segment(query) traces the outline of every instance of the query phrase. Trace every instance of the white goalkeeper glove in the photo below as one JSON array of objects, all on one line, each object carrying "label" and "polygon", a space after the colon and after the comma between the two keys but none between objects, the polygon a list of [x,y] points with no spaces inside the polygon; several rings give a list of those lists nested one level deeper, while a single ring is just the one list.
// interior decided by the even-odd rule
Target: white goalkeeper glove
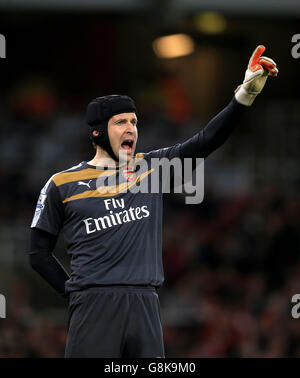
[{"label": "white goalkeeper glove", "polygon": [[260,55],[267,49],[262,45],[259,45],[255,50],[250,58],[243,83],[235,89],[235,97],[238,102],[249,107],[253,102],[256,97],[262,90],[267,80],[268,76],[276,77],[278,73],[278,69],[276,67],[276,63],[271,59]]}]

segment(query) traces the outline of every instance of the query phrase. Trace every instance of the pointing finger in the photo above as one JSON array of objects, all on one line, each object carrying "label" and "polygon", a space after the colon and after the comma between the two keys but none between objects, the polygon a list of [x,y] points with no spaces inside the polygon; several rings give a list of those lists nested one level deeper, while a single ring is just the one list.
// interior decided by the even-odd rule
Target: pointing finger
[{"label": "pointing finger", "polygon": [[258,64],[259,59],[263,53],[266,49],[265,46],[261,45],[259,45],[253,52],[248,64],[248,67],[250,70]]}]

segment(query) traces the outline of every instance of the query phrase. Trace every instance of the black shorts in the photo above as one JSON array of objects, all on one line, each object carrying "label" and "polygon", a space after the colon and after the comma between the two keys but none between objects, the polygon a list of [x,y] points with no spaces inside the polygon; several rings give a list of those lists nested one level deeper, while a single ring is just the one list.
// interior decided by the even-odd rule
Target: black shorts
[{"label": "black shorts", "polygon": [[151,287],[131,286],[107,286],[105,287],[95,287],[80,291],[72,292],[70,296],[69,311],[69,327],[65,353],[65,357],[122,358],[149,358],[164,357],[164,350],[159,301],[155,288]]}]

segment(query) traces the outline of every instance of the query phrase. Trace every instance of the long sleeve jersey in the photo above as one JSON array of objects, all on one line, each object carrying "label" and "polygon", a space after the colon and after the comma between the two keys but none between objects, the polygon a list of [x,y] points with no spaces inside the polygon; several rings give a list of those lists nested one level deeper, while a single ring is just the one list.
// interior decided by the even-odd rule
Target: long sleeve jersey
[{"label": "long sleeve jersey", "polygon": [[[53,175],[48,181],[41,191],[31,226],[33,233],[31,251],[31,265],[60,293],[64,284],[66,293],[95,286],[112,285],[142,285],[161,286],[164,280],[162,257],[162,212],[163,190],[153,191],[133,190],[146,181],[148,185],[157,170],[153,162],[163,158],[169,159],[178,158],[182,161],[187,158],[205,158],[226,141],[238,123],[247,108],[234,99],[200,131],[185,142],[146,153],[136,154],[135,159],[139,168],[130,170],[126,167],[94,167],[84,161],[71,168]],[[53,240],[62,231],[67,244],[67,250],[71,257],[71,274],[69,278],[59,263],[51,253],[54,245]],[[40,250],[39,245],[48,243],[37,243],[36,233],[44,240],[49,234],[49,249]]]}]

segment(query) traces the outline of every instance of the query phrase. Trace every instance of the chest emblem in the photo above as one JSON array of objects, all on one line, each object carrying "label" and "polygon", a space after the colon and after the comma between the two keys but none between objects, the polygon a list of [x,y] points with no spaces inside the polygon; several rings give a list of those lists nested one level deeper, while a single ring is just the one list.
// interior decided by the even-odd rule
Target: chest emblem
[{"label": "chest emblem", "polygon": [[122,172],[123,176],[129,181],[131,182],[135,180],[136,176],[134,170],[129,168],[124,168]]}]

